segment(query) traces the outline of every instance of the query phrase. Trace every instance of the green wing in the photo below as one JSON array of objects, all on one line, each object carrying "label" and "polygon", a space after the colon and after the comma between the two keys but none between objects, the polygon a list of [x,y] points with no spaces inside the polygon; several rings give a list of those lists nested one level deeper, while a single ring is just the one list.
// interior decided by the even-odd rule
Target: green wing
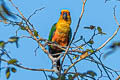
[{"label": "green wing", "polygon": [[55,31],[56,31],[56,22],[52,27],[50,32],[49,35],[48,41],[51,41]]},{"label": "green wing", "polygon": [[69,35],[68,44],[70,42],[72,35],[72,31],[70,27]]}]

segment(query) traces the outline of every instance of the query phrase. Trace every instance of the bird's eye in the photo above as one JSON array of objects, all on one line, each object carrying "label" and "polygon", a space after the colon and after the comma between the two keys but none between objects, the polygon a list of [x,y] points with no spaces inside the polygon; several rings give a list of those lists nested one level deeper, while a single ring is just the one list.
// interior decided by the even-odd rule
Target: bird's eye
[{"label": "bird's eye", "polygon": [[60,12],[61,15],[63,15],[63,12]]},{"label": "bird's eye", "polygon": [[70,12],[66,13],[70,16]]}]

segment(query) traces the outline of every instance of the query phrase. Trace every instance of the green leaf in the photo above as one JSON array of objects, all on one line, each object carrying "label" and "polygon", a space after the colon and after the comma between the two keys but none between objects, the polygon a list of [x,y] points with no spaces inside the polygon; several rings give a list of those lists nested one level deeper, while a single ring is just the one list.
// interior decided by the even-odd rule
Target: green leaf
[{"label": "green leaf", "polygon": [[8,61],[8,64],[13,64],[19,62],[15,59],[12,59]]},{"label": "green leaf", "polygon": [[102,28],[101,27],[97,27],[98,32],[99,34],[103,34],[106,35],[106,33],[102,32]]},{"label": "green leaf", "polygon": [[18,25],[20,26],[24,23],[21,22],[19,22]]},{"label": "green leaf", "polygon": [[64,75],[62,75],[58,80],[60,79],[61,80],[66,80]]},{"label": "green leaf", "polygon": [[29,29],[29,26],[25,26],[26,29]]},{"label": "green leaf", "polygon": [[35,29],[33,32],[34,32],[34,36],[38,37],[38,33]]},{"label": "green leaf", "polygon": [[6,78],[8,79],[10,76],[10,70],[9,66],[6,70]]},{"label": "green leaf", "polygon": [[91,50],[90,49],[86,49],[87,52]]},{"label": "green leaf", "polygon": [[120,47],[120,42],[115,42],[109,47],[113,49],[117,47]]},{"label": "green leaf", "polygon": [[92,44],[95,42],[92,40],[91,40],[87,43]]},{"label": "green leaf", "polygon": [[86,75],[86,73],[83,73],[79,75],[81,76],[79,77],[84,78]]},{"label": "green leaf", "polygon": [[14,37],[10,37],[8,41],[11,42],[11,43],[16,42],[18,41],[19,37],[13,36]]},{"label": "green leaf", "polygon": [[77,57],[75,56],[72,58],[75,59]]},{"label": "green leaf", "polygon": [[95,26],[91,25],[89,26],[91,27],[84,27],[84,29],[91,29],[91,30],[95,29]]},{"label": "green leaf", "polygon": [[97,75],[94,71],[87,71],[87,74],[91,75],[93,77]]},{"label": "green leaf", "polygon": [[16,71],[16,68],[12,67],[11,70],[12,72],[16,73],[17,69]]},{"label": "green leaf", "polygon": [[10,37],[8,41],[8,42],[12,43],[16,43],[16,47],[18,48],[18,41],[19,37],[13,36],[14,37]]},{"label": "green leaf", "polygon": [[79,56],[80,55],[76,55],[72,58],[75,59],[77,58],[78,60]]},{"label": "green leaf", "polygon": [[20,27],[22,31],[23,30],[29,29],[29,26],[22,26]]},{"label": "green leaf", "polygon": [[72,75],[68,75],[68,80],[73,80],[72,77]]},{"label": "green leaf", "polygon": [[25,27],[24,27],[22,22],[19,22],[18,25],[19,25],[21,30],[25,30]]},{"label": "green leaf", "polygon": [[0,41],[0,47],[3,48],[4,48],[5,42],[4,41]]},{"label": "green leaf", "polygon": [[97,27],[98,33],[102,33],[102,28],[101,27]]},{"label": "green leaf", "polygon": [[25,30],[25,27],[23,26],[20,27],[21,30]]},{"label": "green leaf", "polygon": [[92,53],[95,51],[91,49],[90,48],[89,52]]},{"label": "green leaf", "polygon": [[77,48],[84,49],[83,46],[80,46]]},{"label": "green leaf", "polygon": [[86,49],[87,52],[93,53],[95,51],[91,49]]}]

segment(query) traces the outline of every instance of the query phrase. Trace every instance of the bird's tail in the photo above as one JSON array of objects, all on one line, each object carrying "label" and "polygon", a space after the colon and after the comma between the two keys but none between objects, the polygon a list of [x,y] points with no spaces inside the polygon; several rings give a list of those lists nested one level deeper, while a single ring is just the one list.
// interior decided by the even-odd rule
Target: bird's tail
[{"label": "bird's tail", "polygon": [[[60,70],[60,58],[57,62],[57,66],[56,64],[58,70]],[[56,54],[58,52],[53,51],[55,50],[49,49],[49,52],[52,54]],[[55,55],[52,57],[56,58],[60,56],[61,55]]]},{"label": "bird's tail", "polygon": [[[60,58],[57,62],[57,69],[60,70]],[[57,56],[58,58],[60,55]],[[53,57],[54,57],[54,56],[53,55]],[[55,57],[56,57],[56,56],[55,56]]]},{"label": "bird's tail", "polygon": [[[57,69],[60,70],[60,58],[57,62]],[[54,55],[56,56],[52,56],[55,58],[59,57],[61,55]]]}]

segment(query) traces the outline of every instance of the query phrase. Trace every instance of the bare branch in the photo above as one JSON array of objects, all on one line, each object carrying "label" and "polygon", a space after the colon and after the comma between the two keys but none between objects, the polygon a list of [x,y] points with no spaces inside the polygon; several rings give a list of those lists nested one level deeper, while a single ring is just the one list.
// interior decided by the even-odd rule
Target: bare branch
[{"label": "bare branch", "polygon": [[33,12],[35,13],[33,13],[29,16],[28,21],[29,21],[32,16],[36,14],[36,12],[43,10],[45,7],[38,9]]},{"label": "bare branch", "polygon": [[35,57],[37,55],[37,51],[39,48],[39,44],[38,47],[34,50],[35,54]]},{"label": "bare branch", "polygon": [[19,7],[16,7],[12,1],[13,0],[9,0],[13,6],[14,8],[15,6],[16,10],[18,10],[18,11],[23,18],[24,19],[26,19],[19,9],[17,8]]},{"label": "bare branch", "polygon": [[116,11],[115,13],[116,6],[116,4],[113,9],[114,9],[114,13],[112,14],[114,14],[114,18],[116,22],[118,25],[119,26],[120,25],[116,17]]},{"label": "bare branch", "polygon": [[47,75],[44,70],[43,72],[46,78],[46,80],[48,80]]},{"label": "bare branch", "polygon": [[[54,70],[52,69],[34,69],[22,66],[18,64],[13,64],[13,65],[23,69],[34,71],[43,71],[54,72]],[[0,59],[0,60],[8,63],[8,61],[4,59]]]}]

